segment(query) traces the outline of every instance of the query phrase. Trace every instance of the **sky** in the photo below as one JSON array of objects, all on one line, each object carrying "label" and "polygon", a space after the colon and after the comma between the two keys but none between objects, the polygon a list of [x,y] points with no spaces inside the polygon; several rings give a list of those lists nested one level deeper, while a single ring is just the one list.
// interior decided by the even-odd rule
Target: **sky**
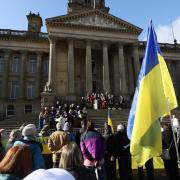
[{"label": "sky", "polygon": [[[173,43],[173,35],[172,30],[173,28],[174,36],[180,44],[180,15],[179,10],[180,4],[180,0],[118,0],[106,0],[106,6],[110,7],[110,13],[143,29],[142,33],[139,37],[140,40],[146,40],[148,26],[151,19],[152,19],[157,35],[159,42],[169,43]],[[63,15],[67,13],[67,0],[0,0],[0,29],[8,29],[23,30],[27,30],[27,21],[26,16],[30,11],[33,13],[37,13],[39,12],[43,20],[44,25],[42,29],[43,32],[46,32],[45,19],[51,17]]]}]

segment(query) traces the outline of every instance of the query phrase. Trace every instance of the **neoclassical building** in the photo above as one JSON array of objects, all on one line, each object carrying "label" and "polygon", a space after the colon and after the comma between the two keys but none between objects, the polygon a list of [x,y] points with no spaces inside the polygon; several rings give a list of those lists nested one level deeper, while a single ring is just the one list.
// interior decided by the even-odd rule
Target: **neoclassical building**
[{"label": "neoclassical building", "polygon": [[[68,9],[67,14],[56,17],[48,18],[46,20],[47,33],[41,33],[42,19],[39,14],[35,14],[30,12],[27,16],[28,24],[28,31],[23,31],[4,29],[0,29],[0,112],[5,112],[8,114],[14,114],[18,115],[32,112],[39,111],[42,102],[46,103],[48,100],[47,94],[58,97],[63,101],[79,101],[82,96],[89,92],[111,92],[117,95],[121,94],[128,98],[132,97],[135,87],[137,78],[144,53],[146,42],[139,41],[138,38],[143,29],[110,14],[104,0],[69,0],[67,4]],[[174,44],[160,44],[161,49],[165,58],[171,73],[178,99],[180,95],[180,45],[176,43]],[[46,93],[41,93],[46,90]]]}]

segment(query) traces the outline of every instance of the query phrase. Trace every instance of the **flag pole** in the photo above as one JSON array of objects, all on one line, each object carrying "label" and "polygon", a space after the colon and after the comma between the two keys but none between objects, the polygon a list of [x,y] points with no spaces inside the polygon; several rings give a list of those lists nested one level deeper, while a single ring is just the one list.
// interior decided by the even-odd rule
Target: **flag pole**
[{"label": "flag pole", "polygon": [[169,98],[167,98],[168,107],[170,115],[171,126],[173,134],[173,138],[175,145],[176,152],[177,158],[177,162],[180,168],[180,158],[178,148],[178,146],[175,133],[175,128],[177,127],[173,127],[173,124],[171,111],[169,107]]}]

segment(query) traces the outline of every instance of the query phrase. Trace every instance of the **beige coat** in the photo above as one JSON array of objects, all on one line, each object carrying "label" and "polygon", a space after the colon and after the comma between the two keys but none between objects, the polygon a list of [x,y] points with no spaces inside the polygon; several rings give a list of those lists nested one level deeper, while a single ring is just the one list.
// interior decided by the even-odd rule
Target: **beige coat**
[{"label": "beige coat", "polygon": [[68,134],[66,132],[62,131],[55,131],[54,134],[53,132],[49,138],[48,143],[48,147],[51,152],[52,152],[53,156],[53,162],[59,162],[60,160],[61,148],[65,145],[67,144],[68,138]]}]

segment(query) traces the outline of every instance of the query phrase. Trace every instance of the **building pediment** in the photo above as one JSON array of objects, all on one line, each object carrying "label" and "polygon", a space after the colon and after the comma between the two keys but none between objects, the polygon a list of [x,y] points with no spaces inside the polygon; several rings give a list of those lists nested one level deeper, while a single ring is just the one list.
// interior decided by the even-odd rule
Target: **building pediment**
[{"label": "building pediment", "polygon": [[142,29],[121,19],[119,18],[104,12],[97,10],[92,10],[90,11],[84,12],[76,14],[69,14],[64,16],[60,16],[46,19],[46,22],[47,26],[59,26],[74,27],[94,29],[100,30],[117,31],[123,32],[134,33],[139,35],[141,33]]}]

